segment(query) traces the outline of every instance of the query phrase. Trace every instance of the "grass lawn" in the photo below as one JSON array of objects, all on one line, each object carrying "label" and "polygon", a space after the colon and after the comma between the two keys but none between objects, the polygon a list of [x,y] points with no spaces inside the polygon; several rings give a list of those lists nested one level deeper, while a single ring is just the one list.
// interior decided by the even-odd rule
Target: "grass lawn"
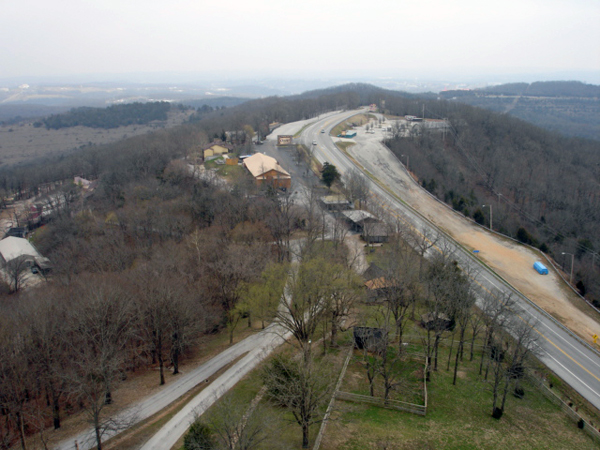
[{"label": "grass lawn", "polygon": [[[459,367],[457,386],[452,386],[453,366],[447,372],[448,348],[441,346],[438,371],[432,373],[432,380],[427,384],[428,402],[427,416],[422,416],[341,400],[336,401],[332,419],[328,424],[321,447],[322,450],[347,449],[351,450],[374,449],[402,450],[407,449],[588,449],[600,448],[561,411],[526,381],[522,383],[525,393],[523,400],[509,394],[503,417],[498,421],[491,417],[492,398],[488,382],[481,380],[478,374],[479,356],[476,351],[473,362],[468,361],[469,347],[465,347],[465,358]],[[301,431],[288,410],[272,405],[264,397],[260,403],[261,412],[268,437],[257,449],[301,449]],[[410,381],[404,384],[401,392],[392,393],[391,399],[423,404],[422,364],[417,357],[406,361],[402,370]],[[244,411],[262,387],[261,369],[249,374],[227,394]],[[362,352],[355,351],[340,390],[366,395],[369,391],[368,381],[361,362]],[[411,321],[406,334],[416,339],[420,327]],[[310,431],[311,447],[319,429],[319,424],[314,424]],[[350,342],[352,330],[339,335],[341,342]],[[382,393],[382,387],[380,383],[376,387],[376,395]],[[284,346],[278,351],[291,352],[290,346]],[[213,412],[212,408],[206,414],[207,420]],[[175,449],[183,449],[181,442]],[[315,349],[322,349],[320,343]]]},{"label": "grass lawn", "polygon": [[343,151],[347,153],[347,149],[356,144],[353,142],[338,142],[334,144]]},{"label": "grass lawn", "polygon": [[361,126],[369,121],[368,115],[362,114],[358,114],[347,119],[333,128],[330,134],[333,136],[338,136],[343,131],[349,130],[355,126]]},{"label": "grass lawn", "polygon": [[[267,436],[266,440],[259,445],[256,450],[300,449],[302,444],[302,434],[300,426],[296,423],[292,414],[286,408],[275,406],[264,396],[259,404],[261,419]],[[209,423],[213,420],[219,421],[218,416],[218,402],[227,402],[234,407],[246,411],[253,399],[257,396],[263,385],[261,368],[264,364],[258,369],[253,371],[244,378],[230,391],[204,414],[202,419],[203,423]],[[310,426],[310,444],[312,444],[319,431],[320,423]],[[284,352],[288,354],[291,350],[290,346],[285,345],[275,353]],[[183,450],[183,438],[172,450]],[[315,351],[320,351],[319,347],[315,345]],[[340,354],[340,358],[347,353]]]},{"label": "grass lawn", "polygon": [[[596,444],[555,406],[532,387],[524,382],[525,398],[518,399],[509,394],[504,416],[498,421],[491,417],[492,399],[487,383],[479,379],[477,356],[472,363],[465,360],[459,368],[459,377],[456,387],[452,385],[452,368],[446,372],[447,349],[442,349],[440,356],[440,369],[432,375],[432,379],[428,386],[428,411],[426,417],[343,401],[337,401],[332,421],[328,426],[321,450],[346,449],[473,449],[580,449],[598,448]],[[355,383],[360,376],[355,367],[346,374]],[[368,389],[368,383],[363,370],[361,390]]]}]

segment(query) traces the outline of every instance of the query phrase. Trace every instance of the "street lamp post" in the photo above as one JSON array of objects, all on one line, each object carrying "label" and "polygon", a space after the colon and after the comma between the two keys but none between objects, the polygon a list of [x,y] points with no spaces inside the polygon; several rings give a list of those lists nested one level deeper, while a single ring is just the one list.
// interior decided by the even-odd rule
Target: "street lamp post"
[{"label": "street lamp post", "polygon": [[482,207],[484,207],[489,206],[490,210],[490,230],[493,230],[493,209],[491,204],[489,205],[482,205]]},{"label": "street lamp post", "polygon": [[573,273],[574,259],[574,254],[572,254],[567,252],[563,252],[560,254],[565,255],[571,255],[571,264],[570,279],[569,283],[572,284]]}]

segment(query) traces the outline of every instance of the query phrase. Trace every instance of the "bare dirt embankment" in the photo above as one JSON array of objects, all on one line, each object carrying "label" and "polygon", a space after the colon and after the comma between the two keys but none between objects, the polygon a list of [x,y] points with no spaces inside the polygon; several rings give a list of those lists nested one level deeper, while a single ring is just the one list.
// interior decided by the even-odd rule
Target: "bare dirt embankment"
[{"label": "bare dirt embankment", "polygon": [[569,290],[557,273],[551,270],[549,275],[541,276],[533,268],[533,263],[542,258],[532,250],[517,243],[490,233],[464,218],[436,200],[418,186],[407,174],[403,166],[391,152],[381,144],[379,134],[366,134],[362,128],[355,139],[358,145],[348,148],[348,153],[384,184],[389,187],[414,208],[468,249],[479,250],[479,257],[498,274],[542,308],[556,318],[586,341],[592,343],[591,336],[600,332],[600,322],[598,317],[586,313],[581,305],[582,301]]}]

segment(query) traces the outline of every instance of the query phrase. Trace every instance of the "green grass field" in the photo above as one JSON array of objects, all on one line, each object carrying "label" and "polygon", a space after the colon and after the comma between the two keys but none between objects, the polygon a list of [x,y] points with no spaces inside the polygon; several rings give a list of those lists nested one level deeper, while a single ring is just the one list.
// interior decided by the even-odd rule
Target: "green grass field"
[{"label": "green grass field", "polygon": [[[428,409],[426,417],[343,401],[337,401],[332,421],[329,425],[321,450],[344,449],[352,450],[373,449],[461,449],[588,449],[599,447],[563,413],[532,386],[524,382],[525,396],[521,400],[509,394],[504,416],[499,420],[491,418],[492,398],[488,383],[481,380],[478,374],[479,360],[476,355],[473,362],[468,362],[468,356],[459,368],[459,377],[456,387],[452,385],[452,364],[449,372],[445,370],[448,352],[445,348],[441,350],[439,371],[433,373],[431,382],[427,384],[428,394]],[[365,373],[349,368],[346,378],[362,381],[362,391],[369,390]]]},{"label": "green grass field", "polygon": [[[525,397],[519,400],[509,393],[504,415],[499,421],[491,417],[492,398],[488,383],[478,376],[479,356],[476,351],[473,362],[469,362],[468,346],[465,350],[465,358],[459,367],[459,375],[456,387],[452,385],[453,366],[447,371],[448,347],[441,347],[439,358],[439,369],[427,384],[428,398],[428,415],[423,416],[356,403],[337,400],[321,446],[321,450],[349,450],[378,449],[397,450],[420,449],[424,450],[443,449],[453,450],[476,449],[591,449],[600,448],[590,437],[532,386],[524,382]],[[283,408],[274,406],[264,399],[260,403],[269,437],[257,449],[301,449],[301,432],[290,413]],[[393,393],[392,399],[423,404],[422,364],[414,357],[402,369],[412,381],[403,385],[402,392]],[[342,385],[343,391],[368,395],[368,381],[361,363],[361,352],[355,351]],[[240,408],[246,408],[262,387],[260,368],[248,375],[228,395]],[[310,428],[311,447],[319,429],[318,423]],[[351,330],[339,337],[346,343],[351,339]],[[383,394],[380,383],[376,389],[376,395]],[[287,345],[281,351],[291,351]]]}]

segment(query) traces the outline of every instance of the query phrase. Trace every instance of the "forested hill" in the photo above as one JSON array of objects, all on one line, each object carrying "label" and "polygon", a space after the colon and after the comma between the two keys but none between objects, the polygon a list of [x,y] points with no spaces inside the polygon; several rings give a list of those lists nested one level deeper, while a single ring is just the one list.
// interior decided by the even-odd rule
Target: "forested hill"
[{"label": "forested hill", "polygon": [[461,102],[503,113],[507,113],[547,129],[569,136],[582,137],[600,140],[600,86],[582,83],[577,81],[548,81],[550,82],[520,83],[513,83],[473,90],[453,90],[440,92],[440,97],[448,100]]},{"label": "forested hill", "polygon": [[67,128],[77,126],[82,126],[107,129],[136,124],[147,124],[153,121],[162,121],[167,120],[167,115],[171,108],[171,104],[167,102],[150,102],[146,103],[137,102],[129,104],[114,105],[104,108],[81,107],[72,109],[68,112],[63,114],[54,114],[34,124],[36,126],[44,126],[49,129],[56,129]]},{"label": "forested hill", "polygon": [[[101,180],[101,189],[94,195],[117,207],[123,200],[124,193],[134,184],[149,178],[160,181],[169,162],[182,157],[228,130],[252,129],[262,137],[268,133],[269,123],[309,119],[328,111],[357,108],[361,105],[385,102],[386,112],[395,115],[421,115],[424,105],[426,118],[448,118],[453,130],[444,136],[426,132],[410,138],[398,138],[388,142],[393,151],[410,156],[411,169],[430,191],[465,214],[480,220],[484,215],[480,205],[494,203],[494,228],[544,249],[562,262],[561,252],[576,253],[576,277],[600,301],[600,279],[597,275],[600,257],[593,261],[591,252],[600,250],[600,142],[562,137],[512,117],[456,102],[433,99],[422,100],[367,85],[350,86],[345,90],[327,90],[319,96],[272,97],[248,101],[238,106],[199,113],[194,122],[178,127],[128,139],[111,145],[87,147],[69,155],[38,161],[34,164],[0,169],[0,189],[20,195],[35,194],[42,183],[70,178],[75,175]],[[249,151],[249,141],[239,151]]]},{"label": "forested hill", "polygon": [[311,99],[347,92],[352,92],[358,95],[361,103],[364,104],[369,104],[373,97],[373,95],[377,95],[381,97],[386,96],[410,98],[435,98],[434,94],[420,94],[418,95],[405,92],[389,90],[365,83],[350,83],[346,84],[322,89],[308,91],[298,95],[289,97],[291,99]]},{"label": "forested hill", "polygon": [[[524,242],[538,247],[551,255],[561,264],[571,264],[561,252],[576,254],[576,281],[590,298],[600,301],[600,287],[598,267],[600,244],[600,141],[563,137],[507,115],[500,114],[456,102],[425,102],[426,117],[447,117],[452,128],[445,134],[425,130],[412,138],[398,137],[388,140],[387,145],[398,155],[409,155],[410,168],[425,188],[457,210],[483,224],[489,225],[489,209],[480,205],[492,205],[494,229]],[[387,101],[391,112],[400,115],[407,114],[406,104]]]}]

